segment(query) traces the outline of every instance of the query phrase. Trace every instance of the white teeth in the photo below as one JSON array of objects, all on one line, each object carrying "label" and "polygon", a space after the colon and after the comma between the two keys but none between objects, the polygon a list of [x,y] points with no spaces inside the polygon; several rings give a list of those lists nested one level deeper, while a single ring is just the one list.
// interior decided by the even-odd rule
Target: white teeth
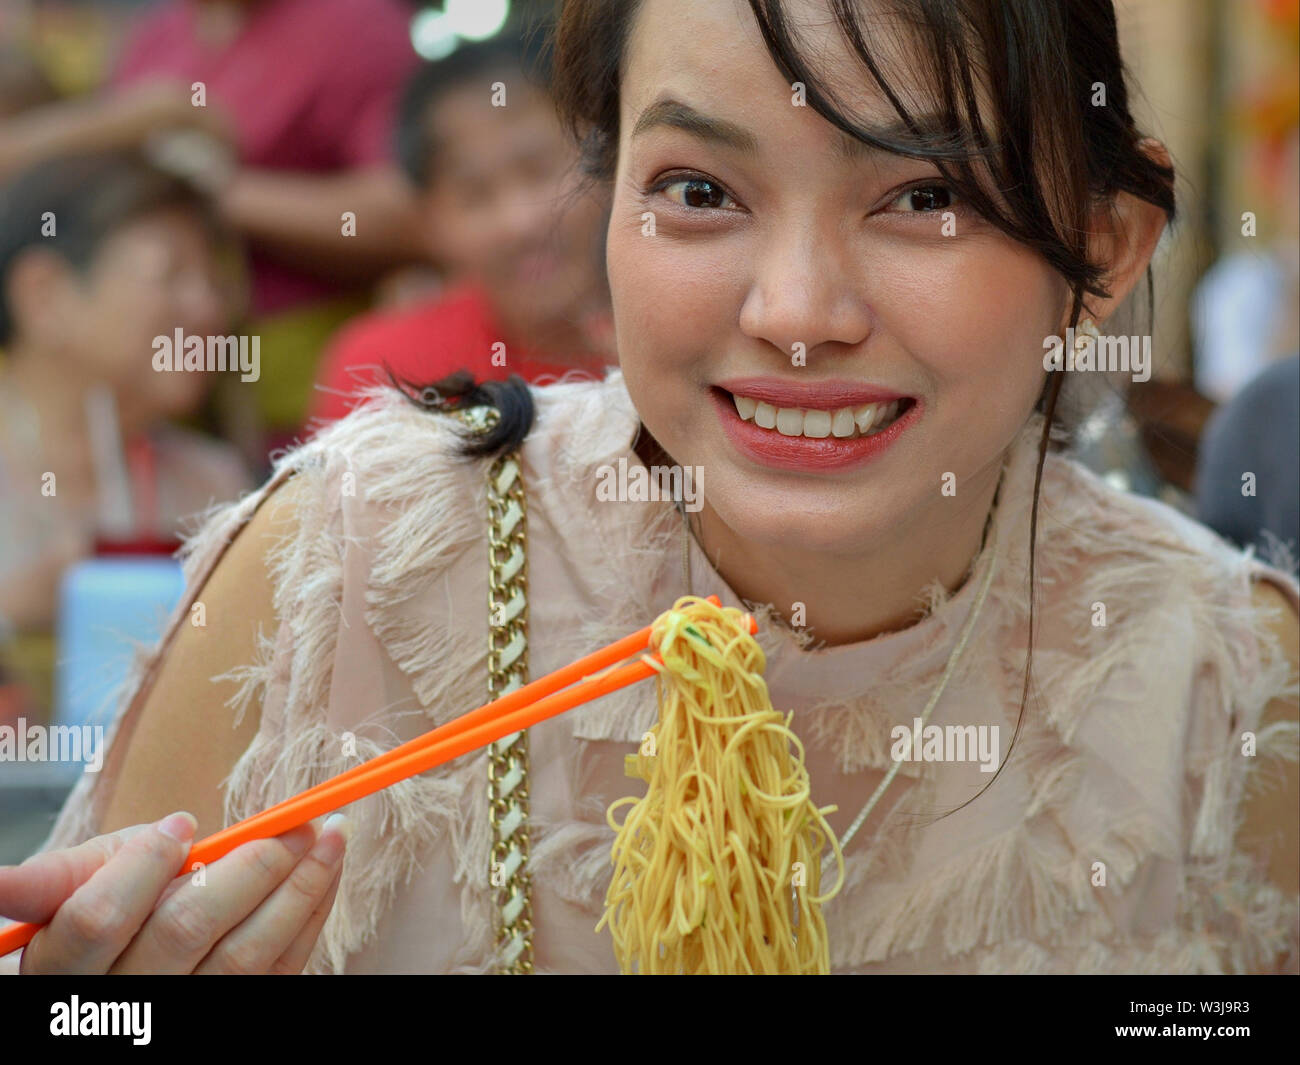
[{"label": "white teeth", "polygon": [[804,418],[803,411],[798,408],[781,408],[777,410],[776,423],[776,428],[782,435],[791,436],[798,436],[803,433],[804,425]]},{"label": "white teeth", "polygon": [[809,410],[803,413],[803,435],[810,438],[817,439],[827,438],[831,433],[832,423],[832,416],[829,412],[818,410]]},{"label": "white teeth", "polygon": [[860,435],[872,435],[883,430],[897,418],[901,404],[900,400],[827,410],[796,408],[778,408],[767,402],[733,394],[733,399],[737,412],[742,420],[751,420],[762,429],[775,429],[783,435],[793,437],[801,435],[813,439],[822,439],[832,436],[842,439]]}]

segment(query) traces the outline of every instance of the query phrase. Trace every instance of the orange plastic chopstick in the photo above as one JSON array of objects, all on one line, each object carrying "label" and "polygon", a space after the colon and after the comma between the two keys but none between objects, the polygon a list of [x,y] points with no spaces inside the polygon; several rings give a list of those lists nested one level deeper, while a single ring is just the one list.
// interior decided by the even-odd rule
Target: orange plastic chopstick
[{"label": "orange plastic chopstick", "polygon": [[[597,677],[589,673],[619,661],[647,645],[651,626],[646,628],[366,762],[195,844],[182,867],[188,872],[197,863],[209,864],[252,839],[272,838],[406,778],[425,771],[569,709],[651,676],[656,671],[646,658]],[[25,946],[42,926],[34,923],[14,923],[0,931],[0,957]],[[749,632],[756,632],[756,621],[746,616]],[[574,679],[586,677],[581,683],[566,688]],[[709,596],[709,601],[719,606],[718,596]]]},{"label": "orange plastic chopstick", "polygon": [[[195,862],[209,863],[250,839],[271,838],[320,815],[314,813],[300,820],[285,821],[285,814],[305,809],[307,800],[348,793],[341,786],[354,781],[384,780],[379,786],[323,808],[326,813],[403,778],[443,763],[422,761],[435,747],[471,730],[485,739],[455,750],[446,760],[480,747],[553,715],[650,676],[654,669],[644,665],[629,666],[617,674],[623,682],[610,684],[615,674],[603,678],[590,676],[647,647],[652,626],[643,629],[420,736],[197,843],[186,862],[187,869]],[[518,710],[532,710],[538,713],[519,716],[523,723],[497,732],[493,723]],[[376,771],[400,764],[402,771],[390,779],[375,776]],[[543,698],[568,688],[560,702],[542,702]],[[756,621],[746,615],[751,634],[757,631]],[[719,597],[711,594],[706,600],[718,607]],[[568,687],[573,681],[588,677],[584,684]],[[489,735],[478,727],[487,726],[493,733]],[[587,688],[586,683],[603,686]]]},{"label": "orange plastic chopstick", "polygon": [[[319,793],[343,781],[363,776],[373,769],[393,762],[424,749],[430,744],[457,734],[462,730],[537,700],[617,663],[646,648],[653,626],[646,627],[562,668],[501,696],[496,700],[462,715],[445,725],[425,733],[272,807],[224,831],[230,831],[241,825],[250,824],[290,806],[299,800]],[[720,607],[718,595],[709,595],[706,600]],[[750,619],[751,629],[756,631],[756,624]],[[266,836],[250,836],[246,838],[270,838]],[[216,839],[219,833],[208,839]]]},{"label": "orange plastic chopstick", "polygon": [[[466,715],[425,735],[421,747],[378,765],[382,755],[262,813],[220,831],[194,845],[184,865],[188,871],[197,862],[208,865],[244,842],[274,837],[382,789],[577,706],[653,675],[656,671],[653,666],[642,660],[619,668],[500,715],[481,719],[467,727],[460,725]],[[479,709],[496,709],[495,703]]]}]

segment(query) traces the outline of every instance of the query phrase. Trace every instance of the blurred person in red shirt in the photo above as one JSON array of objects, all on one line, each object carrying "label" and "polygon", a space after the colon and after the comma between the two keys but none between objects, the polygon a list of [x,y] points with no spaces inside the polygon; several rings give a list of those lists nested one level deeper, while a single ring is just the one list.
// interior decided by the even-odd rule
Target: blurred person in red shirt
[{"label": "blurred person in red shirt", "polygon": [[398,156],[419,194],[423,237],[429,257],[450,275],[449,286],[432,299],[364,316],[345,327],[324,358],[312,414],[322,421],[341,417],[357,404],[360,390],[393,376],[422,386],[464,369],[478,380],[502,380],[515,373],[536,384],[573,372],[599,377],[612,361],[612,325],[603,268],[603,239],[608,210],[601,196],[582,186],[578,157],[559,122],[545,88],[545,56],[533,51],[531,40],[505,37],[463,46],[444,59],[426,65],[408,86],[398,115]]}]

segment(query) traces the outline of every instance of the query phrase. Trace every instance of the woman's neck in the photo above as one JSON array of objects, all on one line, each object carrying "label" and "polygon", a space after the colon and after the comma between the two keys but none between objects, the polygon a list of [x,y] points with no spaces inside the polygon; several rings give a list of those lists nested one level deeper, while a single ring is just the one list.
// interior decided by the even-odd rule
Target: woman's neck
[{"label": "woman's neck", "polygon": [[770,603],[786,622],[809,630],[816,642],[829,646],[854,643],[914,625],[925,614],[924,590],[937,579],[950,593],[960,588],[981,548],[986,524],[997,491],[1001,468],[998,464],[966,487],[969,504],[954,522],[951,512],[921,515],[906,526],[894,528],[867,551],[854,555],[807,553],[755,544],[738,537],[705,502],[693,525],[697,540],[722,577],[739,596],[754,603]]}]

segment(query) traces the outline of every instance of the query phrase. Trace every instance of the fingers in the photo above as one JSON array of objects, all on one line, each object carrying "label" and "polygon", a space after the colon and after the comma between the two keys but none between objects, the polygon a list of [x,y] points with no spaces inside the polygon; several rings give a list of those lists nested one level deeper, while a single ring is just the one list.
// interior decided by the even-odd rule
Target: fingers
[{"label": "fingers", "polygon": [[327,820],[312,850],[295,868],[290,876],[244,921],[221,940],[195,972],[204,974],[297,974],[305,965],[332,904],[341,870],[350,823],[337,814]]},{"label": "fingers", "polygon": [[[179,871],[188,852],[198,823],[189,813],[176,813],[151,826],[140,826],[94,840],[73,849],[29,860],[39,876],[49,875],[53,886],[31,890],[29,897],[44,905],[71,885],[73,889],[45,928],[36,934],[23,953],[19,972],[103,974],[126,948],[151,913],[160,894]],[[85,882],[75,887],[77,879],[93,869]]]},{"label": "fingers", "polygon": [[153,825],[134,826],[61,852],[36,856],[18,867],[0,869],[0,899],[5,913],[20,920],[49,921],[25,949],[20,964],[21,973],[187,973],[300,972],[306,964],[337,894],[350,823],[337,815],[328,819],[317,840],[310,824],[276,838],[245,844],[209,867],[203,884],[181,876],[197,824],[191,815],[181,813]]},{"label": "fingers", "polygon": [[149,826],[132,826],[111,834],[93,838],[73,848],[35,855],[17,866],[0,866],[0,915],[25,922],[48,923],[60,905],[116,853],[128,837]]},{"label": "fingers", "polygon": [[302,973],[309,960],[324,923],[333,906],[341,880],[342,863],[339,863],[334,879],[326,896],[313,913],[311,918],[285,953],[270,969],[271,975],[297,975]]},{"label": "fingers", "polygon": [[273,839],[257,840],[242,845],[206,868],[201,884],[186,880],[148,916],[138,934],[109,970],[114,974],[150,973],[157,974],[190,974],[227,932],[242,922],[286,879],[313,843],[315,832],[309,823]]}]

